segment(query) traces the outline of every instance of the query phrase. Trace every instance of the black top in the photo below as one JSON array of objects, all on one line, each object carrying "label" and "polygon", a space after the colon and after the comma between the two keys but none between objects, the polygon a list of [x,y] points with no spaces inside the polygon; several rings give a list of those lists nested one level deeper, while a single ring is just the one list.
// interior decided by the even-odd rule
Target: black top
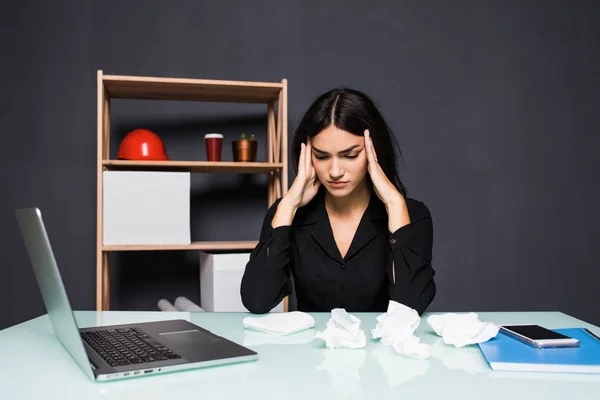
[{"label": "black top", "polygon": [[[334,308],[343,308],[349,312],[385,312],[390,299],[415,309],[421,315],[435,297],[434,271],[431,265],[433,237],[432,219],[428,209],[422,202],[407,197],[406,201],[411,222],[392,233],[388,229],[388,216],[384,205],[374,193],[362,218],[346,255],[343,259],[335,242],[325,205],[324,191],[320,190],[311,202],[297,210],[291,226],[281,226],[273,229],[271,223],[281,198],[277,200],[269,209],[264,219],[259,242],[251,254],[241,282],[241,295],[244,306],[251,312],[258,314],[267,313],[292,291],[290,271],[293,275],[297,300],[297,310],[308,312],[329,312]],[[395,268],[395,285],[392,279],[392,268]]]}]

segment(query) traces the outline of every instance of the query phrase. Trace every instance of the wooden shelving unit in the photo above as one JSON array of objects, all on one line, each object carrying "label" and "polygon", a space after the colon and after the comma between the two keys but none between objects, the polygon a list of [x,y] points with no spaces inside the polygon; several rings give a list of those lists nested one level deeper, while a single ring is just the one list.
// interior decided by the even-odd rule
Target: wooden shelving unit
[{"label": "wooden shelving unit", "polygon": [[220,251],[226,250],[230,250],[234,251],[239,250],[252,250],[257,245],[258,241],[215,241],[211,242],[193,242],[188,245],[113,245],[103,246],[102,249],[104,252],[119,251],[139,251],[182,250]]},{"label": "wooden shelving unit", "polygon": [[182,161],[137,161],[115,160],[103,160],[102,165],[108,169],[113,170],[159,170],[186,171],[200,173],[261,173],[276,172],[283,168],[283,163],[276,163],[254,162],[250,163],[230,162],[204,162],[200,161],[196,162]]},{"label": "wooden shelving unit", "polygon": [[[188,245],[103,245],[103,171],[110,170],[186,171],[197,173],[268,174],[268,186],[267,201],[269,206],[287,191],[287,79],[277,82],[254,82],[133,76],[105,75],[100,69],[97,73],[97,200],[96,307],[98,311],[109,310],[110,287],[108,254],[112,252],[125,251],[154,251],[175,250],[230,251],[251,250],[256,246],[257,241],[230,241],[194,242]],[[130,161],[110,159],[110,100],[115,98],[242,103],[265,103],[268,132],[267,149],[268,159],[264,162],[217,162],[195,161]],[[284,303],[284,309],[288,311],[287,297]]]}]

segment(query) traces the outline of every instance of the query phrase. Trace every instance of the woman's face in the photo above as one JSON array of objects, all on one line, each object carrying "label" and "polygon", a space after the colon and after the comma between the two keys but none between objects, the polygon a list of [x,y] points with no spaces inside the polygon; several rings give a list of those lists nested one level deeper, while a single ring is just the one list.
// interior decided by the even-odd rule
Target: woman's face
[{"label": "woman's face", "polygon": [[335,197],[343,197],[353,192],[359,185],[363,184],[367,170],[367,159],[364,147],[364,138],[331,125],[320,132],[311,139],[313,165],[318,178],[328,191]]}]

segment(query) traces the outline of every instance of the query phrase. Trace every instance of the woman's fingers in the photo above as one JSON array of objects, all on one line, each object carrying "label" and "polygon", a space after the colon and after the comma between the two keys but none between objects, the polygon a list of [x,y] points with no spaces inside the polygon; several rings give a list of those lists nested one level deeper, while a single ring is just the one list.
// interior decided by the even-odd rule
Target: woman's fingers
[{"label": "woman's fingers", "polygon": [[375,160],[373,155],[372,144],[370,137],[370,133],[368,129],[367,128],[364,132],[364,136],[366,152],[369,165],[370,164],[374,164]]},{"label": "woman's fingers", "polygon": [[310,140],[310,138],[307,138],[307,142],[305,150],[305,166],[306,176],[308,179],[311,175],[312,159],[312,150]]},{"label": "woman's fingers", "polygon": [[378,161],[376,153],[371,139],[369,130],[367,128],[364,132],[365,140],[365,145],[367,148],[367,155],[369,163],[373,163],[374,166]]},{"label": "woman's fingers", "polygon": [[299,159],[298,164],[298,175],[304,174],[306,169],[305,164],[305,159],[306,147],[304,143],[301,143],[301,147]]}]

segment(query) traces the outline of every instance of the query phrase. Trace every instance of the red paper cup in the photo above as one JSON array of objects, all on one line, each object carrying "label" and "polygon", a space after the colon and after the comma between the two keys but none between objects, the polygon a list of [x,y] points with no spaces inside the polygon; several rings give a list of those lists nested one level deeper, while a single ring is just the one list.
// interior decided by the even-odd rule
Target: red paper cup
[{"label": "red paper cup", "polygon": [[221,161],[222,146],[223,138],[222,134],[215,133],[205,134],[206,149],[207,159],[209,161]]}]

